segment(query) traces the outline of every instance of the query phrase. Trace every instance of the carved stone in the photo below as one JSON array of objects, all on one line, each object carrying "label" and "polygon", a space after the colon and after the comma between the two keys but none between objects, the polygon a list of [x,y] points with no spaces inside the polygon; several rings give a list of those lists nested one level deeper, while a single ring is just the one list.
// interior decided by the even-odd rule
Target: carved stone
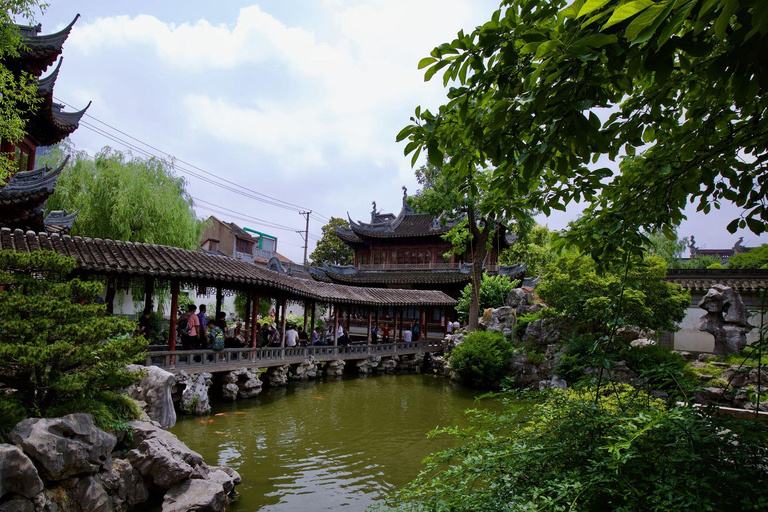
[{"label": "carved stone", "polygon": [[701,317],[699,329],[714,335],[715,343],[713,352],[718,355],[723,355],[741,351],[746,344],[746,334],[753,328],[748,321],[748,312],[738,292],[727,286],[717,284],[712,286],[698,305],[708,313]]},{"label": "carved stone", "polygon": [[145,411],[151,420],[157,421],[164,428],[172,428],[176,422],[176,413],[172,398],[172,389],[176,381],[173,374],[155,366],[146,366],[130,365],[128,370],[135,372],[142,370],[148,374],[138,383],[133,385],[126,389],[126,394],[133,398],[146,404]]}]

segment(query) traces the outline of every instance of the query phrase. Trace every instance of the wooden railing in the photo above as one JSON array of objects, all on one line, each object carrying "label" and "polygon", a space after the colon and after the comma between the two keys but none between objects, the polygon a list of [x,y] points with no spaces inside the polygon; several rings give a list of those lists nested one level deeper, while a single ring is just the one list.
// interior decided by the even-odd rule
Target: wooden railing
[{"label": "wooden railing", "polygon": [[187,370],[202,372],[230,371],[234,369],[251,366],[266,367],[297,363],[311,356],[321,362],[339,359],[363,359],[371,355],[383,356],[404,355],[441,351],[440,341],[426,340],[415,342],[404,342],[381,344],[354,344],[347,346],[275,347],[225,349],[221,351],[205,350],[178,351],[158,350],[148,352],[145,361],[146,366],[156,366],[171,370]]}]

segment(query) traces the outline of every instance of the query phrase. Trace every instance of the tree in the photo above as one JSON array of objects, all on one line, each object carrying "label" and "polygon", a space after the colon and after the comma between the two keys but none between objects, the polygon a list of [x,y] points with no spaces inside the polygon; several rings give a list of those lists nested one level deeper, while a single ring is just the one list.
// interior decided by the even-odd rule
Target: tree
[{"label": "tree", "polygon": [[[189,249],[198,248],[204,224],[196,218],[193,208],[194,203],[187,191],[185,179],[174,175],[172,163],[157,158],[141,159],[105,146],[92,160],[83,152],[73,151],[71,159],[59,179],[54,193],[46,203],[46,211],[65,209],[70,212],[80,210],[71,230],[72,235],[174,246]],[[46,157],[48,161],[58,161],[67,148],[66,144],[54,150]]]},{"label": "tree", "polygon": [[[491,171],[483,168],[453,168],[452,163],[442,162],[442,154],[438,163],[432,162],[416,171],[417,178],[422,188],[412,200],[414,207],[423,212],[442,216],[447,220],[460,220],[443,238],[453,243],[453,253],[461,255],[472,263],[471,276],[471,293],[468,314],[468,326],[471,331],[477,328],[480,306],[480,289],[483,276],[483,264],[495,238],[500,233],[502,226],[495,211],[483,210],[483,203],[490,199]],[[517,219],[530,219],[528,212],[520,211]]]},{"label": "tree", "polygon": [[525,262],[526,264],[526,276],[538,276],[546,265],[554,261],[557,254],[552,245],[553,234],[546,226],[542,226],[537,224],[530,229],[519,234],[517,239],[514,244],[501,253],[499,260],[500,264],[511,265]]},{"label": "tree", "polygon": [[[483,203],[481,211],[512,217],[512,209],[525,205],[546,214],[580,200],[592,203],[566,235],[568,242],[602,262],[625,252],[641,255],[648,233],[661,231],[669,235],[683,218],[682,209],[691,201],[706,213],[730,200],[743,210],[729,225],[730,232],[745,227],[760,235],[768,224],[768,148],[764,143],[768,128],[768,59],[768,16],[761,0],[505,0],[487,23],[438,47],[419,63],[428,81],[442,69],[444,85],[454,80],[446,103],[435,113],[417,108],[411,124],[399,133],[398,140],[409,140],[405,153],[428,151],[429,161],[438,162],[448,154],[452,169],[491,168],[492,199]],[[617,170],[593,165],[602,156],[615,160],[624,154]]]},{"label": "tree", "polygon": [[336,228],[348,228],[348,222],[340,218],[332,217],[326,225],[322,227],[322,238],[317,242],[315,250],[309,255],[313,265],[321,265],[325,263],[339,265],[349,265],[353,263],[354,259],[354,251],[342,241],[336,233]]},{"label": "tree", "polygon": [[60,409],[68,403],[97,398],[102,392],[120,390],[142,377],[127,372],[126,365],[142,359],[148,343],[142,337],[132,339],[133,322],[126,318],[108,315],[104,304],[96,304],[94,300],[104,288],[101,282],[86,282],[78,279],[60,281],[77,266],[74,258],[64,257],[52,252],[40,251],[29,253],[2,251],[0,255],[0,281],[5,289],[0,294],[0,380],[12,390],[2,398],[7,401],[17,398],[28,415],[44,416],[54,407]]},{"label": "tree", "polygon": [[768,244],[761,244],[763,245],[751,249],[745,253],[736,254],[730,257],[728,261],[728,268],[741,268],[745,269],[750,268],[768,268]]},{"label": "tree", "polygon": [[559,315],[565,319],[575,332],[591,334],[600,337],[609,334],[619,311],[618,326],[632,325],[645,329],[675,331],[677,323],[683,319],[686,309],[690,304],[690,295],[678,286],[665,281],[667,267],[660,256],[651,256],[639,261],[633,261],[628,269],[615,268],[612,272],[599,273],[597,265],[588,257],[569,253],[546,267],[536,291],[539,297]]},{"label": "tree", "polygon": [[[34,112],[40,99],[37,93],[37,78],[27,72],[15,73],[6,66],[8,60],[17,57],[22,49],[22,43],[18,28],[15,23],[17,17],[27,21],[30,25],[34,23],[35,14],[38,10],[42,13],[47,5],[35,0],[8,0],[3,3],[3,9],[0,13],[0,120],[0,138],[15,143],[24,138],[26,119]],[[0,182],[4,182],[14,165],[12,154],[0,153]]]}]

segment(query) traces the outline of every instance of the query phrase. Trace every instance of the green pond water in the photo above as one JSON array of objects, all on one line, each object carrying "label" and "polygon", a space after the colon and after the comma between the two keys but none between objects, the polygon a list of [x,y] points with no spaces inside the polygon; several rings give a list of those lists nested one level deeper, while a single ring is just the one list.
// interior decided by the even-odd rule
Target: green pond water
[{"label": "green pond water", "polygon": [[466,425],[465,409],[477,407],[499,407],[489,400],[477,404],[474,399],[480,392],[463,388],[442,377],[421,375],[384,375],[369,377],[320,380],[291,385],[285,388],[265,388],[257,398],[226,404],[215,404],[209,416],[181,417],[171,431],[212,465],[226,465],[237,470],[244,480],[237,488],[241,496],[231,511],[268,511],[363,510],[415,477],[421,468],[421,460],[430,453],[451,446],[453,439],[443,435],[427,440],[427,433],[437,426]]}]

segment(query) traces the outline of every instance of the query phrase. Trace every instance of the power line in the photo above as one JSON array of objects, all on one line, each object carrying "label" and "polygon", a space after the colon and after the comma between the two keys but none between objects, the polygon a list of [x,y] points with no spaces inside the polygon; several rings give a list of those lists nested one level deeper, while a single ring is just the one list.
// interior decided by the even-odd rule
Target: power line
[{"label": "power line", "polygon": [[[243,186],[178,158],[119,129],[91,115],[86,113],[85,116],[107,127],[172,160],[175,167],[179,167],[194,177],[254,200],[285,209],[298,211],[307,210],[307,208],[268,195]],[[109,139],[122,144],[146,155],[154,157],[158,156],[101,129],[81,120],[81,124],[93,131]],[[195,169],[220,181],[239,188],[240,190],[224,186],[200,175],[189,169]],[[55,100],[72,108],[73,106],[55,97]],[[322,218],[328,219],[328,217],[318,214]],[[184,166],[178,165],[178,163],[184,164]]]}]

